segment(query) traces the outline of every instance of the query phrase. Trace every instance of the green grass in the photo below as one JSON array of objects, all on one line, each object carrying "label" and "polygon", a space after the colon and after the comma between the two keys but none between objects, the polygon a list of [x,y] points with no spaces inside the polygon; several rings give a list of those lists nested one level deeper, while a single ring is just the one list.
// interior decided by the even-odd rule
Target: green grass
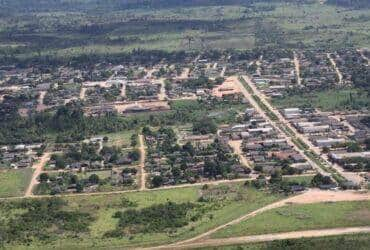
[{"label": "green grass", "polygon": [[117,146],[125,148],[126,147],[130,147],[131,140],[130,140],[132,135],[136,133],[135,132],[134,130],[124,130],[124,131],[113,133],[103,134],[99,136],[107,136],[108,138],[108,142],[103,145],[110,146]]},{"label": "green grass", "polygon": [[198,248],[204,250],[214,250],[218,249],[227,250],[289,250],[294,250],[298,249],[303,250],[315,250],[319,249],[332,250],[346,250],[350,249],[363,250],[367,250],[369,245],[370,239],[370,234],[363,233],[365,234],[342,235],[340,236],[332,236],[313,238],[290,239],[288,240],[276,240],[272,242],[258,243],[252,243],[248,244],[227,246],[214,247]]},{"label": "green grass", "polygon": [[291,205],[271,210],[258,215],[250,219],[217,232],[212,236],[216,238],[233,237],[245,235],[254,235],[272,233],[316,229],[341,227],[362,226],[368,226],[370,223],[370,201],[360,201],[356,202],[345,202],[327,203]]},{"label": "green grass", "polygon": [[8,170],[0,171],[0,197],[9,197],[20,196],[24,195],[24,193],[30,182],[32,175],[33,170],[30,168],[25,168],[27,169]]},{"label": "green grass", "polygon": [[309,106],[320,109],[324,111],[343,110],[361,109],[361,108],[370,106],[370,99],[366,95],[366,93],[359,90],[348,88],[343,89],[333,89],[322,91],[314,91],[309,93],[301,94],[297,94],[280,98],[276,98],[272,99],[274,105],[280,108],[299,107],[305,107]]},{"label": "green grass", "polygon": [[304,150],[308,150],[309,148],[307,144],[303,142],[300,138],[292,137],[292,142],[293,140],[294,144],[296,144],[299,149]]},{"label": "green grass", "polygon": [[314,176],[315,175],[305,175],[303,176],[283,176],[283,179],[284,181],[295,182],[301,183],[304,182],[308,184],[310,184]]},{"label": "green grass", "polygon": [[[197,203],[200,196],[201,187],[180,188],[168,190],[162,190],[143,192],[137,192],[122,194],[83,196],[64,198],[70,203],[66,209],[83,211],[92,213],[96,219],[92,223],[89,234],[81,238],[60,238],[48,244],[41,242],[34,242],[27,248],[34,249],[47,249],[55,247],[62,249],[101,248],[124,248],[134,246],[153,246],[159,244],[167,243],[195,236],[210,229],[239,217],[256,209],[280,199],[283,196],[274,195],[245,186],[241,183],[236,184],[230,184],[231,189],[236,191],[242,198],[233,193],[227,193],[227,201],[223,200],[216,203],[207,203],[205,214],[197,221],[177,230],[174,234],[160,233],[146,233],[136,234],[131,238],[126,237],[118,238],[104,238],[103,234],[108,231],[114,229],[118,220],[112,218],[113,214],[119,210],[124,210],[121,204],[124,197],[137,204],[137,208],[147,207],[154,204],[164,203],[168,201],[178,202],[176,203],[190,202]],[[16,249],[21,249],[26,246],[11,246]],[[235,195],[240,198],[229,199]]]},{"label": "green grass", "polygon": [[100,179],[104,179],[110,177],[111,175],[111,170],[106,170],[102,171],[92,171],[80,173],[77,174],[78,177],[81,178],[85,179],[92,175],[93,174],[94,174],[98,175]]},{"label": "green grass", "polygon": [[337,170],[330,166],[327,166],[323,159],[322,159],[315,153],[313,151],[305,150],[305,155],[318,165],[320,168],[329,173],[330,173],[334,180],[340,184],[341,183],[345,181],[347,180],[342,176],[342,175],[337,172]]}]

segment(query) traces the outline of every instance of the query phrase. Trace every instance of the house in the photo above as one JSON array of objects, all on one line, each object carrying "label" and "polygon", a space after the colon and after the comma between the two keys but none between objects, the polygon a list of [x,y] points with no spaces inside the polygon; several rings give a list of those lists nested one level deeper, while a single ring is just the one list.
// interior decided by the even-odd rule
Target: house
[{"label": "house", "polygon": [[327,138],[323,139],[317,139],[314,141],[315,145],[317,145],[319,147],[330,147],[336,144],[344,143],[345,141],[345,139],[343,138]]}]

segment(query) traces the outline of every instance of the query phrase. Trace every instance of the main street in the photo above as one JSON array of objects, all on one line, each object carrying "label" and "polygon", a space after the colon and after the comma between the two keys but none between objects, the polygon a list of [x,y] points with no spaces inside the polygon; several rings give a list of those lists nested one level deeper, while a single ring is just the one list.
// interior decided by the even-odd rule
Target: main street
[{"label": "main street", "polygon": [[[318,157],[328,166],[333,168],[337,172],[345,178],[353,182],[358,185],[361,185],[363,181],[364,181],[362,177],[355,173],[348,172],[344,171],[341,167],[336,164],[332,164],[328,159],[327,155],[321,153],[320,149],[312,144],[312,142],[304,135],[299,133],[281,113],[274,107],[271,104],[267,99],[266,96],[259,91],[251,79],[247,76],[243,76],[243,78],[253,92],[252,94],[256,95],[267,108],[277,117],[279,122],[288,129],[292,132],[294,137],[297,138],[306,144],[313,153]],[[311,164],[318,169],[320,173],[325,174],[329,174],[327,172],[310,159],[306,157]],[[243,94],[245,93],[248,95],[245,95],[248,100],[253,99],[244,86],[239,81],[239,85],[244,89]],[[303,150],[299,149],[296,144],[295,149],[304,154]],[[259,112],[266,113],[260,107]],[[291,137],[284,132],[287,138]],[[276,122],[269,120],[277,126]],[[259,105],[254,102],[254,104]]]},{"label": "main street", "polygon": [[[252,96],[252,94],[248,92],[246,88],[240,81],[237,77],[233,77],[235,84],[237,85],[241,92],[249,102],[256,111],[277,130],[282,135],[283,135],[287,142],[307,160],[317,171],[323,174],[328,174],[314,162],[304,154],[303,150],[300,149],[292,140],[289,136],[280,129],[276,122],[271,119],[255,100]],[[249,77],[247,76],[243,76],[246,82],[250,85],[251,81]]]}]

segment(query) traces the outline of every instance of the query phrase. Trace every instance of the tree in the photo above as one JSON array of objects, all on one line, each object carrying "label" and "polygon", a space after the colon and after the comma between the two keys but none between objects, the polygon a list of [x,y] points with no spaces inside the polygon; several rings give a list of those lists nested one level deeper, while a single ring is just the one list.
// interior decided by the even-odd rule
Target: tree
[{"label": "tree", "polygon": [[55,164],[56,168],[60,169],[64,169],[66,167],[66,163],[64,157],[58,155],[55,159]]},{"label": "tree", "polygon": [[152,184],[154,188],[161,186],[163,184],[163,180],[162,176],[154,176],[152,179]]},{"label": "tree", "polygon": [[273,171],[271,175],[270,182],[271,183],[275,184],[276,183],[281,183],[282,181],[282,174],[280,170],[276,170],[274,171]]},{"label": "tree", "polygon": [[196,134],[206,134],[211,133],[215,134],[217,131],[217,126],[215,122],[211,119],[206,117],[207,118],[202,118],[201,120],[194,122],[193,127],[193,132]]},{"label": "tree", "polygon": [[138,143],[138,138],[137,134],[133,134],[131,137],[131,143],[130,143],[132,147],[136,147]]},{"label": "tree", "polygon": [[40,182],[44,183],[48,181],[49,177],[47,173],[41,173],[39,177]]},{"label": "tree", "polygon": [[131,160],[135,161],[139,160],[140,156],[140,152],[138,150],[134,150],[130,152],[129,153],[128,155]]},{"label": "tree", "polygon": [[84,188],[84,186],[82,182],[78,182],[76,185],[76,192],[80,193],[83,192]]},{"label": "tree", "polygon": [[365,143],[366,150],[370,150],[370,138],[366,138],[368,139],[365,139],[364,143]]},{"label": "tree", "polygon": [[328,185],[333,183],[330,177],[331,176],[325,176],[319,173],[315,175],[311,182],[313,186],[317,187],[321,185]]},{"label": "tree", "polygon": [[89,182],[93,184],[98,184],[100,180],[99,176],[97,174],[93,174],[89,176]]},{"label": "tree", "polygon": [[358,152],[362,151],[362,149],[360,145],[356,142],[350,142],[349,144],[348,142],[347,150],[350,152]]}]

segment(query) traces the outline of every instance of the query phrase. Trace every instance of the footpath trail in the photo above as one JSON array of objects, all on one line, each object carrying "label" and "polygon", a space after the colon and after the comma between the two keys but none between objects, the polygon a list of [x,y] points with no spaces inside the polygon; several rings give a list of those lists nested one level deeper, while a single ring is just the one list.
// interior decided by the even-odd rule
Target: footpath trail
[{"label": "footpath trail", "polygon": [[49,152],[45,152],[41,157],[37,163],[33,165],[34,171],[32,177],[32,178],[28,187],[25,194],[25,197],[29,197],[32,196],[32,192],[34,187],[38,184],[38,180],[37,179],[40,174],[43,170],[43,168],[50,159],[51,155],[51,153]]},{"label": "footpath trail", "polygon": [[139,136],[139,141],[140,145],[139,149],[140,153],[140,171],[141,173],[140,190],[145,190],[146,188],[146,180],[145,163],[146,152],[145,148],[144,137],[141,133]]}]

